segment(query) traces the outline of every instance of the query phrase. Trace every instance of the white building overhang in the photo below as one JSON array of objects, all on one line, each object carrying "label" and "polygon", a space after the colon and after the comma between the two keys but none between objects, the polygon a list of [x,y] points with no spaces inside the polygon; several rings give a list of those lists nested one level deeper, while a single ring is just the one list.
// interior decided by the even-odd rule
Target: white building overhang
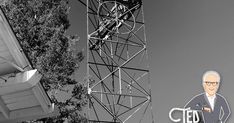
[{"label": "white building overhang", "polygon": [[12,123],[21,121],[47,117],[58,114],[58,110],[56,109],[39,81],[42,77],[40,73],[36,69],[32,69],[31,65],[30,65],[29,61],[23,52],[23,51],[4,14],[0,8],[0,122],[7,123],[7,122]]},{"label": "white building overhang", "polygon": [[15,36],[15,35],[12,30],[10,25],[5,17],[4,13],[1,10],[0,13],[0,76],[3,75],[15,72],[18,72],[31,69],[31,66],[28,60],[23,52],[22,48],[21,48],[19,43]]}]

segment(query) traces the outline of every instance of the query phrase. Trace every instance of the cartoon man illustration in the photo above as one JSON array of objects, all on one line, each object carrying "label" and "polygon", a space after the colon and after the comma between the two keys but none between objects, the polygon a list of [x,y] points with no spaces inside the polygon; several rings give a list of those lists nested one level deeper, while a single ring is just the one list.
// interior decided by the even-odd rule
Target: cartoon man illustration
[{"label": "cartoon man illustration", "polygon": [[229,106],[225,98],[221,95],[217,93],[217,91],[220,85],[221,79],[220,75],[218,72],[214,71],[208,71],[203,74],[203,78],[202,82],[203,86],[205,92],[198,95],[192,98],[185,106],[185,108],[191,108],[191,110],[198,110],[202,111],[203,116],[204,120],[205,123],[226,123],[226,122],[228,118],[231,113]]}]

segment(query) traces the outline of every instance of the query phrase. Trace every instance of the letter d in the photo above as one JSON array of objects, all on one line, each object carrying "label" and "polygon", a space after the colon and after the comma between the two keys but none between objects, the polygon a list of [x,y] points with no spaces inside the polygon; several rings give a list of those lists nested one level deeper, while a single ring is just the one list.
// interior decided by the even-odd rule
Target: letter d
[{"label": "letter d", "polygon": [[[194,111],[193,116],[193,123],[198,123],[200,120],[200,118],[197,111]],[[195,120],[196,119],[198,120]]]}]

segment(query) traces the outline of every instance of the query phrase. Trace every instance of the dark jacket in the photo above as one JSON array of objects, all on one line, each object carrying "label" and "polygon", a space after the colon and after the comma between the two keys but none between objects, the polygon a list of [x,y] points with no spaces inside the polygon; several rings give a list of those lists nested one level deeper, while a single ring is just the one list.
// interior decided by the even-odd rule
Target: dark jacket
[{"label": "dark jacket", "polygon": [[212,112],[203,111],[202,109],[205,107],[210,107],[208,108],[212,109],[209,102],[207,97],[205,93],[202,93],[192,98],[185,106],[185,108],[191,108],[191,110],[198,110],[202,111],[203,116],[204,120],[205,123],[221,123],[222,120],[222,123],[225,123],[231,113],[230,109],[227,102],[225,98],[219,94],[216,94],[215,102],[214,106],[214,110],[210,111]]}]

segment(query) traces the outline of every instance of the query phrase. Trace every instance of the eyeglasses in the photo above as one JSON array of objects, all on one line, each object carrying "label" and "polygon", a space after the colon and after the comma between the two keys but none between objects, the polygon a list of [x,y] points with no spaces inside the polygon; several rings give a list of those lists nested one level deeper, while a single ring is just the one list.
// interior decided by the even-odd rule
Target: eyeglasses
[{"label": "eyeglasses", "polygon": [[211,82],[205,81],[206,85],[211,86],[209,85],[215,86],[219,84],[219,82]]}]

